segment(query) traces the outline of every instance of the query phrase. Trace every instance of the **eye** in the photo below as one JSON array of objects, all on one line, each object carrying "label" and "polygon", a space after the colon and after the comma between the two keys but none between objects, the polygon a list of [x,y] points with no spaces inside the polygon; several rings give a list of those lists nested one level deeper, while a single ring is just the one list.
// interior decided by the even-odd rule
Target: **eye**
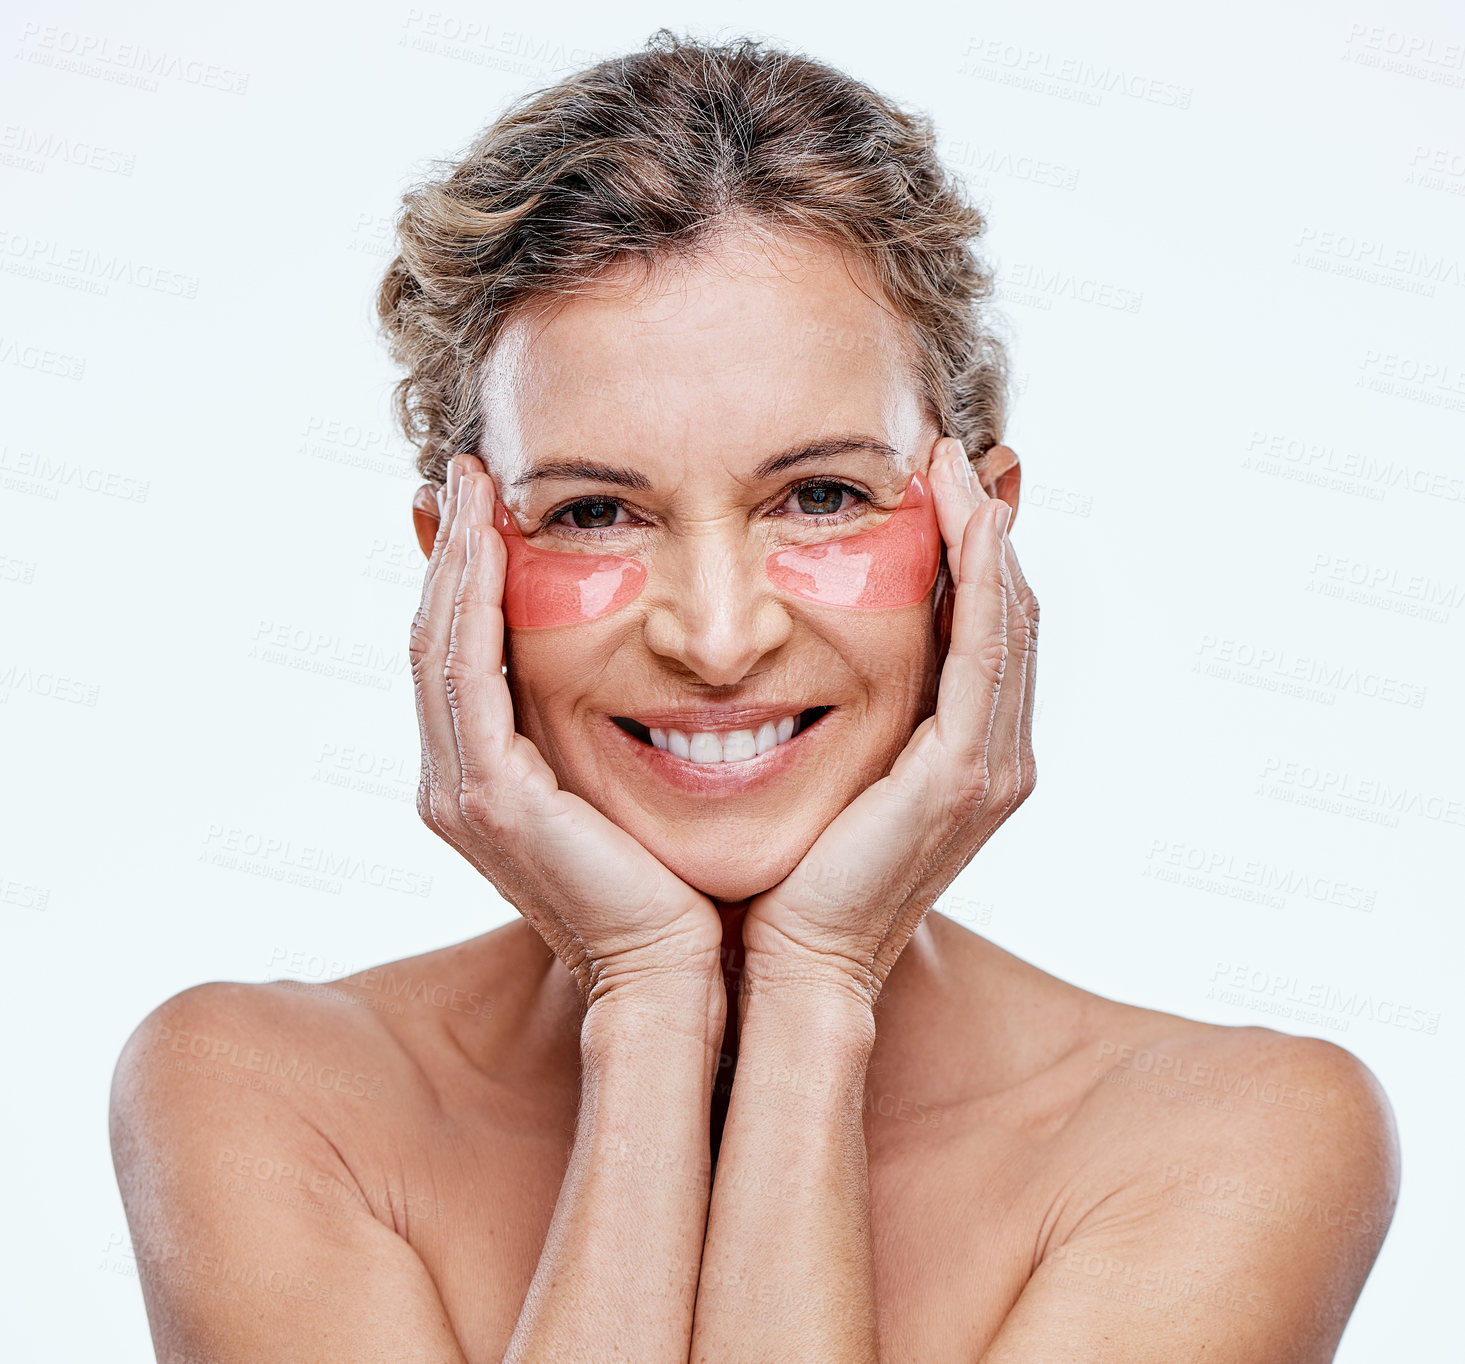
[{"label": "eye", "polygon": [[[587,531],[607,529],[616,524],[617,514],[624,509],[620,502],[607,498],[589,498],[572,503],[559,511],[547,524]],[[569,523],[562,519],[567,516],[571,518]]]},{"label": "eye", "polygon": [[796,501],[798,511],[814,519],[843,522],[859,514],[863,507],[869,505],[869,499],[855,488],[841,482],[826,479],[807,482],[793,489],[788,499]]}]

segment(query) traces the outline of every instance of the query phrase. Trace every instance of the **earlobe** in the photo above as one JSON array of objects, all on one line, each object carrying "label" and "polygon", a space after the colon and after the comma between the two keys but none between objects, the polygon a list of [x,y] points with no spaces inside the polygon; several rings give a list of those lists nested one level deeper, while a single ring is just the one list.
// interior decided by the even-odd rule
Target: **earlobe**
[{"label": "earlobe", "polygon": [[424,555],[430,559],[435,544],[441,517],[437,484],[425,483],[415,492],[412,503],[412,516],[417,539]]}]

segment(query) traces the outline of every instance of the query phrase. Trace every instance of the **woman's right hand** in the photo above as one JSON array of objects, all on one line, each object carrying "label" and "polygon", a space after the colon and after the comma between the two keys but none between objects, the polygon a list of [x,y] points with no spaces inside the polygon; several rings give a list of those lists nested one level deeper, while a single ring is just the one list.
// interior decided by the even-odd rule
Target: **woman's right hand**
[{"label": "woman's right hand", "polygon": [[588,1005],[624,988],[662,988],[720,978],[721,922],[712,901],[684,883],[631,836],[583,799],[560,789],[553,771],[531,741],[516,731],[511,695],[504,673],[503,592],[508,551],[492,523],[495,493],[492,480],[477,457],[465,454],[450,462],[441,518],[410,643],[423,757],[417,810],[429,827],[466,857],[534,927],[571,973]]}]

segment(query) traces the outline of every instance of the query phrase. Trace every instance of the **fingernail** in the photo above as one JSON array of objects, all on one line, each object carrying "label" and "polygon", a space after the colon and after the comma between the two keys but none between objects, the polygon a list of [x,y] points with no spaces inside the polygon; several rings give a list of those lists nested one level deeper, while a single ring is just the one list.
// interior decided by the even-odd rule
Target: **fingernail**
[{"label": "fingernail", "polygon": [[963,451],[955,459],[956,470],[962,484],[969,492],[973,490],[973,479],[969,460]]},{"label": "fingernail", "polygon": [[1005,537],[1011,517],[1011,507],[1004,502],[1000,502],[997,514],[997,528],[999,536]]},{"label": "fingernail", "polygon": [[466,528],[469,523],[470,511],[472,506],[475,484],[471,475],[460,475],[457,482],[452,531],[456,532],[461,528]]},{"label": "fingernail", "polygon": [[456,495],[461,475],[461,467],[455,457],[448,461],[446,484],[448,498],[452,499]]},{"label": "fingernail", "polygon": [[466,554],[466,563],[471,564],[478,549],[479,533],[478,528],[474,526],[468,526],[465,536]]}]

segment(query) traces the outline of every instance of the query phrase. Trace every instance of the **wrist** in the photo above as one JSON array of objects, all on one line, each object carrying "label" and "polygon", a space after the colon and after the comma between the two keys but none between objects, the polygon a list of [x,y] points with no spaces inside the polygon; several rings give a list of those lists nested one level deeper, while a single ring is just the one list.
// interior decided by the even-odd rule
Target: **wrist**
[{"label": "wrist", "polygon": [[806,1137],[819,1130],[855,1130],[861,1124],[868,1067],[875,1047],[876,1028],[873,1010],[838,980],[781,980],[771,987],[765,974],[740,1005],[738,1070],[733,1101],[781,1114],[783,1122],[797,1122]]},{"label": "wrist", "polygon": [[560,953],[571,970],[587,1008],[612,996],[625,996],[637,999],[699,997],[722,975],[721,953],[722,943],[721,927],[714,914],[696,910],[675,922],[669,922],[649,935],[643,932],[632,935],[635,944],[598,942],[592,946],[575,938],[572,962],[564,951]]},{"label": "wrist", "polygon": [[879,988],[855,967],[783,952],[774,955],[751,952],[747,953],[739,990],[739,1028],[754,1018],[776,1016],[799,1029],[812,1042],[845,1042],[852,1051],[869,1050],[875,1038],[874,1006]]},{"label": "wrist", "polygon": [[639,1047],[654,1046],[662,1040],[674,1046],[678,1038],[698,1042],[715,1053],[720,1051],[727,1018],[727,997],[721,972],[715,958],[708,969],[703,965],[679,971],[618,972],[613,982],[591,993],[581,1028],[582,1050],[601,1054],[633,1043]]},{"label": "wrist", "polygon": [[776,951],[751,947],[746,950],[741,983],[740,1001],[761,998],[780,998],[797,1002],[801,1008],[820,1010],[846,1010],[854,1014],[872,1014],[882,983],[869,967],[851,958],[813,952],[781,944]]}]

